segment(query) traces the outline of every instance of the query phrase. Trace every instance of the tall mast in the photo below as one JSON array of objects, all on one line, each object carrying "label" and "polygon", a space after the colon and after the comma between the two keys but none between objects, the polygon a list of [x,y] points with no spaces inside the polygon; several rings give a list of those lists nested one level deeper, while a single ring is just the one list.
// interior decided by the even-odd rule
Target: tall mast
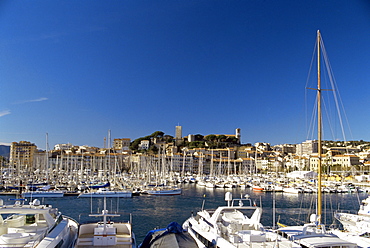
[{"label": "tall mast", "polygon": [[45,159],[46,159],[45,164],[45,168],[46,166],[45,170],[47,183],[49,183],[49,161],[48,146],[49,148],[48,139],[48,133],[46,133],[46,147],[45,156],[46,154]]},{"label": "tall mast", "polygon": [[320,49],[321,39],[320,32],[318,29],[317,34],[317,73],[318,79],[317,77],[318,85],[317,91],[318,111],[318,166],[317,170],[318,174],[318,189],[317,208],[317,212],[319,224],[321,222],[322,206],[322,195],[321,188],[322,158],[322,124],[321,103],[321,85],[320,64]]}]

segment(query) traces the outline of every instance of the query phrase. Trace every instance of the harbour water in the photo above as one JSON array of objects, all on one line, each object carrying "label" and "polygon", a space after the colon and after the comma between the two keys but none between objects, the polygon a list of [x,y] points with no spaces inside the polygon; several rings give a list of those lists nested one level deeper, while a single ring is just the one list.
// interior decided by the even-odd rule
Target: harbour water
[{"label": "harbour water", "polygon": [[[182,194],[173,196],[153,196],[147,195],[135,196],[131,198],[107,198],[107,208],[111,212],[118,212],[122,215],[113,221],[128,221],[131,213],[133,228],[138,244],[142,241],[147,232],[155,228],[165,228],[170,222],[175,221],[181,224],[193,213],[195,213],[201,209],[203,200],[205,200],[204,207],[208,209],[216,208],[221,205],[225,205],[224,196],[225,192],[231,191],[234,198],[238,198],[242,195],[248,194],[256,204],[263,207],[262,224],[266,226],[273,226],[273,216],[282,223],[290,225],[301,224],[308,221],[309,215],[314,212],[314,207],[316,203],[316,194],[290,194],[279,192],[275,193],[267,192],[255,192],[248,188],[244,189],[238,188],[227,189],[198,187],[194,184],[184,184]],[[78,198],[75,196],[66,196],[62,198],[48,198],[40,199],[42,203],[49,204],[59,208],[62,213],[73,218],[82,223],[100,221],[88,216],[87,214],[101,212],[103,205],[103,198]],[[323,194],[323,211],[326,225],[333,224],[333,211],[340,209],[357,211],[361,200],[367,198],[367,193]],[[11,197],[7,196],[0,196],[7,203]]]}]

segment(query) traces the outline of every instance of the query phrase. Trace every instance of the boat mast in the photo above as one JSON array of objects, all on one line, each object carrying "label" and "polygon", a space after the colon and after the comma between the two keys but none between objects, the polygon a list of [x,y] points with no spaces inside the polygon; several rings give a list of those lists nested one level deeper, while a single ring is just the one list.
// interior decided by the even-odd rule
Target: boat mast
[{"label": "boat mast", "polygon": [[322,194],[321,190],[322,166],[322,124],[321,103],[321,85],[320,64],[320,49],[321,39],[320,32],[318,29],[317,34],[317,80],[318,86],[317,90],[318,112],[318,166],[317,170],[318,176],[318,188],[317,209],[318,221],[320,225],[321,220],[322,208]]}]

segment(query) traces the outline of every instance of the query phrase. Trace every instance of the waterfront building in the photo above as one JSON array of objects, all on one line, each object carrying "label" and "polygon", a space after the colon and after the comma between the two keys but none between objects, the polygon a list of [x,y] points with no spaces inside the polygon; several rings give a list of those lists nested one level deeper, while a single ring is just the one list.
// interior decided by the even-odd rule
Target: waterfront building
[{"label": "waterfront building", "polygon": [[35,154],[37,150],[37,146],[33,143],[26,141],[21,141],[19,142],[12,142],[10,152],[10,165],[14,166],[19,165],[30,168],[33,167],[34,163],[34,154]]},{"label": "waterfront building", "polygon": [[171,156],[173,157],[168,157],[170,163],[172,163],[172,168],[174,172],[184,173],[188,172],[193,173],[194,164],[194,160],[192,154],[185,151],[182,153],[176,153]]},{"label": "waterfront building", "polygon": [[293,170],[298,169],[296,170],[302,171],[306,168],[309,168],[309,159],[307,157],[301,156],[293,156],[291,160],[291,165]]},{"label": "waterfront building", "polygon": [[355,165],[360,165],[359,157],[355,155],[351,154],[345,154],[341,155],[336,155],[332,157],[332,164],[335,165],[340,165],[340,166],[345,168],[349,168]]},{"label": "waterfront building", "polygon": [[[317,172],[318,164],[318,154],[312,154],[309,158],[309,166],[310,166],[309,170]],[[327,154],[322,154],[321,156],[323,165],[328,165],[330,160],[330,158],[328,158]]]},{"label": "waterfront building", "polygon": [[250,174],[254,173],[255,163],[254,159],[250,158],[239,158],[235,161],[237,161],[241,163],[240,168],[240,173],[238,174]]},{"label": "waterfront building", "polygon": [[348,153],[356,153],[360,152],[360,149],[356,147],[330,147],[326,148],[326,150],[331,151],[336,151],[336,152],[341,154]]},{"label": "waterfront building", "polygon": [[238,147],[236,151],[236,157],[239,158],[247,158],[254,157],[255,151],[255,147],[251,146],[241,146],[243,147]]},{"label": "waterfront building", "polygon": [[265,168],[267,168],[267,161],[266,159],[261,157],[258,152],[257,155],[254,159],[255,169],[258,171],[260,171],[264,169]]},{"label": "waterfront building", "polygon": [[[329,167],[334,166],[338,166],[342,168],[348,169],[351,168],[356,165],[360,165],[359,157],[355,155],[350,154],[336,155],[332,156],[328,153],[322,155],[323,166]],[[315,155],[311,155],[309,160],[310,166],[310,170],[312,170],[317,171],[318,161],[318,154],[313,154]]]},{"label": "waterfront building", "polygon": [[268,162],[269,162],[267,158],[266,157],[262,157],[264,158],[257,159],[257,167],[258,169],[262,169],[263,171],[267,171],[268,167]]}]

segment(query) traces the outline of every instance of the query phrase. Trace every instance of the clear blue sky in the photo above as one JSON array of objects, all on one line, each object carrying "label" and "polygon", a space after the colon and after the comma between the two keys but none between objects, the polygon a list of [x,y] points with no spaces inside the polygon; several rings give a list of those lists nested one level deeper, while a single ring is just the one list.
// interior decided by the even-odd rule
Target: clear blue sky
[{"label": "clear blue sky", "polygon": [[242,143],[267,142],[273,144],[302,142],[307,138],[306,95],[306,82],[314,48],[317,30],[321,31],[350,125],[352,135],[346,140],[370,140],[370,3],[366,0],[278,0],[216,0],[188,0],[184,1],[170,0],[114,0],[108,1],[80,0],[58,1],[42,0],[24,1],[17,0],[0,2],[0,144],[24,140],[31,141],[41,148],[45,148],[45,137],[47,132],[51,149],[56,143],[68,143],[102,147],[110,129],[112,138],[136,138],[148,135],[158,130],[170,135],[175,135],[175,125],[183,125],[183,134],[233,134],[236,127],[242,129]]}]

